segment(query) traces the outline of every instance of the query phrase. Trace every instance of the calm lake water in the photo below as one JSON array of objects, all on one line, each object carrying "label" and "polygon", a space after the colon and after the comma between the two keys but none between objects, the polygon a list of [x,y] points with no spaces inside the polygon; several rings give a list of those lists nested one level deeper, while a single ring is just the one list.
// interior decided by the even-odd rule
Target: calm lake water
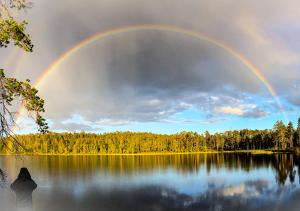
[{"label": "calm lake water", "polygon": [[33,179],[38,185],[32,196],[33,210],[40,211],[57,211],[62,210],[67,211],[88,210],[113,211],[117,210],[128,211],[141,210],[146,211],[175,210],[210,210],[215,211],[230,210],[287,210],[300,210],[300,197],[299,174],[300,157],[290,154],[263,155],[235,154],[222,154],[173,155],[157,156],[46,156],[34,157],[28,156],[24,157],[0,156],[0,166],[7,174],[6,182],[0,190],[0,211],[13,211],[16,206],[16,196],[9,186],[17,177],[21,167],[27,167]]}]

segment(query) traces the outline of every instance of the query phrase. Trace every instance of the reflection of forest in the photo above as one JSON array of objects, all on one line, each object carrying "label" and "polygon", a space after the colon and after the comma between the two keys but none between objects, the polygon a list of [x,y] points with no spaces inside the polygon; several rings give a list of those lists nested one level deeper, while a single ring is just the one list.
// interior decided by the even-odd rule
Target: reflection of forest
[{"label": "reflection of forest", "polygon": [[[209,174],[212,169],[218,169],[225,168],[229,170],[241,170],[249,172],[254,169],[263,168],[271,168],[275,171],[278,184],[284,185],[287,180],[294,184],[298,170],[298,178],[300,174],[299,169],[299,156],[292,154],[276,154],[266,155],[260,154],[254,155],[250,155],[246,153],[219,153],[215,154],[164,155],[132,156],[57,156],[53,156],[25,157],[23,162],[27,161],[25,165],[34,171],[38,171],[43,174],[55,175],[59,172],[61,174],[66,174],[71,177],[77,173],[75,172],[82,174],[94,172],[102,172],[114,175],[129,175],[134,174],[137,172],[149,172],[157,170],[162,170],[171,168],[183,174],[194,173],[204,168],[205,168],[208,174]],[[18,168],[23,166],[18,166],[18,159],[11,159],[11,157],[2,157],[2,163],[8,171],[13,166]]]},{"label": "reflection of forest", "polygon": [[299,156],[294,156],[291,154],[278,154],[276,155],[275,155],[273,160],[272,161],[272,166],[276,171],[276,179],[279,184],[284,185],[288,177],[291,184],[295,182],[296,172],[297,170],[298,172],[299,182],[300,180],[300,179]]}]

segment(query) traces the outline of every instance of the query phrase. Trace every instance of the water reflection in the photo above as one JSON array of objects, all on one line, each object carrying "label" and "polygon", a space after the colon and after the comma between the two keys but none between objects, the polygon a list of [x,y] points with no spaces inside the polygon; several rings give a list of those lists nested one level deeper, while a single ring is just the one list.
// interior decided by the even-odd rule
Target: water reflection
[{"label": "water reflection", "polygon": [[105,210],[109,211],[120,210],[207,210],[215,211],[220,210],[297,210],[300,205],[299,168],[299,156],[288,154],[256,155],[224,153],[220,154],[176,155],[154,156],[60,156],[24,157],[21,161],[12,157],[0,157],[1,167],[6,170],[10,180],[16,177],[18,170],[24,165],[30,169],[40,187],[33,193],[33,202],[34,210],[42,211],[65,210]]},{"label": "water reflection", "polygon": [[[275,173],[275,177],[278,184],[283,185],[288,181],[294,183],[297,175],[300,173],[300,168],[298,168],[300,164],[299,156],[291,154],[278,154],[266,155],[258,154],[256,155],[232,153],[226,153],[222,154],[207,154],[185,155],[144,156],[52,156],[30,157],[25,158],[27,166],[38,174],[44,174],[51,177],[59,175],[66,177],[75,177],[78,175],[89,177],[87,176],[101,172],[111,175],[118,176],[126,176],[157,171],[163,171],[167,169],[171,169],[182,175],[197,174],[200,170],[205,171],[208,175],[213,170],[225,169],[228,171],[234,171],[241,170],[246,172],[250,172],[257,169],[267,169],[271,168]],[[20,164],[17,159],[5,158],[9,170],[13,166],[20,168],[24,161]],[[15,174],[14,167],[11,173]]]},{"label": "water reflection", "polygon": [[[146,211],[165,210],[185,210],[189,211],[209,210],[213,211],[218,210],[246,210],[299,210],[300,190],[281,188],[272,189],[268,183],[264,181],[248,181],[237,186],[212,189],[202,194],[196,195],[191,195],[180,193],[174,189],[161,186],[148,186],[130,189],[115,189],[110,191],[90,190],[80,197],[75,196],[69,192],[63,192],[56,190],[43,196],[43,198],[52,198],[52,200],[46,200],[38,209],[47,211],[54,210],[103,210],[114,211],[121,210],[125,211],[140,210]],[[55,205],[51,202],[55,200]]]}]

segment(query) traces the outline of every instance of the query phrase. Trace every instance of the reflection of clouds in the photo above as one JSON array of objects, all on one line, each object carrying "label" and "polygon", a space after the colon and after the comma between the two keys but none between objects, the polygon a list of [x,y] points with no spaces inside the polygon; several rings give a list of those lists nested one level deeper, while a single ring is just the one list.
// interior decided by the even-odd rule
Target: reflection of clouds
[{"label": "reflection of clouds", "polygon": [[[255,155],[251,156],[244,154],[214,154],[210,155],[154,156],[107,156],[101,157],[95,156],[65,157],[58,156],[25,158],[24,160],[12,159],[8,157],[2,158],[3,168],[8,172],[8,176],[15,178],[14,173],[20,165],[24,166],[24,161],[39,185],[38,190],[33,193],[33,201],[35,209],[39,211],[68,210],[80,211],[85,210],[105,210],[109,211],[120,210],[173,210],[201,210],[244,210],[298,210],[299,205],[300,193],[298,178],[299,157],[294,155]],[[0,190],[0,211],[13,210],[3,208],[2,203],[10,203]],[[286,181],[284,185],[277,185],[278,181],[275,174],[281,177],[280,181]],[[288,182],[292,175],[294,182]]]},{"label": "reflection of clouds", "polygon": [[232,196],[241,194],[245,192],[246,190],[245,184],[240,184],[242,185],[230,187],[222,189],[219,191],[219,195],[228,196]]},{"label": "reflection of clouds", "polygon": [[245,211],[250,210],[295,210],[300,205],[299,201],[300,197],[300,190],[296,188],[286,187],[274,187],[268,181],[260,180],[248,181],[235,186],[227,186],[211,189],[204,193],[196,195],[189,195],[180,193],[174,189],[161,186],[147,186],[125,189],[115,188],[104,191],[93,187],[84,194],[80,196],[75,196],[67,191],[63,191],[59,188],[55,188],[50,191],[40,191],[35,198],[35,206],[39,211],[66,210],[104,210],[111,211],[122,210],[126,211],[133,210],[160,210],[164,211],[175,210],[199,211],[204,210],[241,210]]},{"label": "reflection of clouds", "polygon": [[[250,179],[256,181],[261,179],[268,180],[271,184],[284,182],[288,185],[298,182],[299,178],[297,163],[298,157],[290,155],[257,155],[250,157],[245,154],[236,155],[226,154],[196,155],[164,156],[89,156],[67,157],[62,156],[40,157],[38,159],[33,157],[26,157],[25,162],[27,167],[31,169],[33,174],[41,186],[51,188],[55,185],[75,193],[80,194],[82,189],[87,190],[91,187],[96,187],[102,189],[120,188],[125,189],[134,187],[149,186],[162,186],[175,187],[178,192],[189,194],[197,194],[227,186],[236,186]],[[13,169],[22,167],[25,163],[5,157],[1,158],[6,165],[2,167],[7,171],[9,176],[15,178]],[[293,174],[289,175],[292,169]],[[58,171],[57,166],[61,166]]]},{"label": "reflection of clouds", "polygon": [[[196,197],[194,201],[197,203],[198,207],[207,207],[208,210],[281,210],[285,209],[290,210],[296,210],[300,203],[296,201],[300,199],[300,190],[294,185],[284,187],[280,186],[274,186],[269,182],[265,180],[252,180],[233,186],[225,186],[221,188],[216,188]],[[291,202],[291,197],[295,199]],[[209,208],[213,207],[213,209]]]},{"label": "reflection of clouds", "polygon": [[10,190],[6,189],[0,189],[0,210],[3,211],[14,211],[16,207],[15,204],[15,199],[13,194]]},{"label": "reflection of clouds", "polygon": [[245,198],[253,197],[257,197],[261,195],[264,190],[268,187],[269,182],[264,180],[259,180],[255,181],[248,181],[244,183],[240,184],[236,186],[231,186],[227,187],[217,190],[218,195],[225,196],[232,196],[239,195]]}]

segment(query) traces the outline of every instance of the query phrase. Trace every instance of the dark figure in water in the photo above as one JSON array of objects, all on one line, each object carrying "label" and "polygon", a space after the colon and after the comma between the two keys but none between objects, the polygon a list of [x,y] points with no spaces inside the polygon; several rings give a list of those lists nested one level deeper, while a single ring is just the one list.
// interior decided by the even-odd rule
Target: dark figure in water
[{"label": "dark figure in water", "polygon": [[6,176],[4,172],[3,173],[2,169],[0,169],[0,188],[4,188],[6,183]]},{"label": "dark figure in water", "polygon": [[17,205],[18,211],[31,211],[32,209],[32,192],[37,188],[37,184],[33,181],[29,172],[27,169],[28,168],[21,168],[20,172],[17,179],[11,184],[11,188],[16,194]]}]

